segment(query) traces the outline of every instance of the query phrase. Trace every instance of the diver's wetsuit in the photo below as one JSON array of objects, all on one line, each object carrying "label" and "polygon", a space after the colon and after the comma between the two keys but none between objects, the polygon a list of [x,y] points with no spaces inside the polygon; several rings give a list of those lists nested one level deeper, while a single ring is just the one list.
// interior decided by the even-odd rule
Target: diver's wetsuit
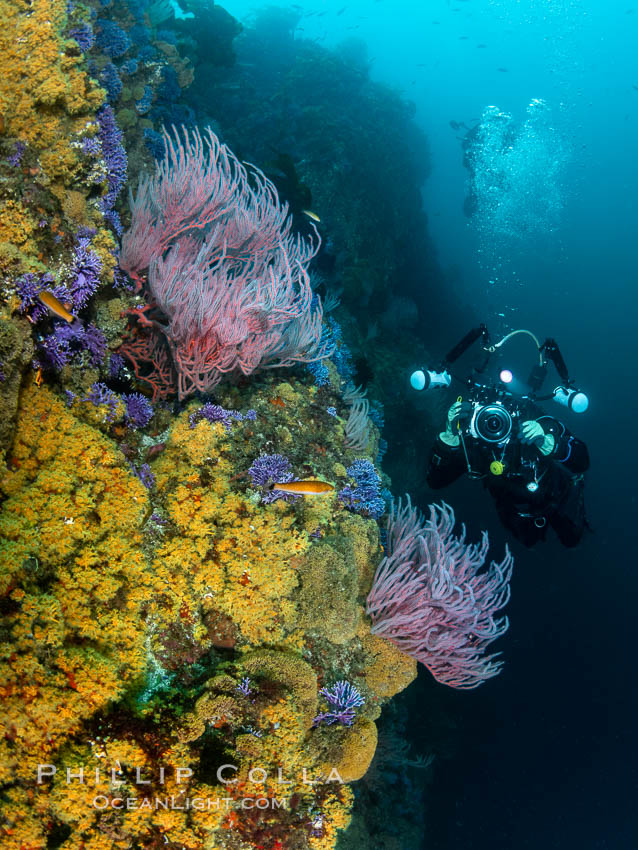
[{"label": "diver's wetsuit", "polygon": [[[555,445],[550,455],[545,456],[534,446],[524,446],[513,437],[504,449],[489,445],[470,436],[464,438],[473,477],[481,477],[485,486],[491,494],[502,522],[523,544],[530,546],[545,538],[548,524],[553,527],[564,546],[572,547],[578,544],[587,526],[584,504],[584,488],[583,473],[589,468],[589,458],[586,445],[571,434],[560,421],[535,409],[530,417],[538,420],[545,432],[554,435]],[[434,489],[445,487],[468,471],[463,445],[451,448],[438,437],[430,458],[427,476],[428,485]],[[502,461],[505,469],[500,476],[490,473],[490,464],[495,460]],[[534,493],[526,486],[534,481],[538,486]]]}]

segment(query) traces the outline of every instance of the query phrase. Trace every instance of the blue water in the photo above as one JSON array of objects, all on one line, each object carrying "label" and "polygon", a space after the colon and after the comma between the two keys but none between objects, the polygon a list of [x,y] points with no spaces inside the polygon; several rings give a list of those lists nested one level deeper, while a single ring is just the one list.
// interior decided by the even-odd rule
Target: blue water
[{"label": "blue water", "polygon": [[[301,3],[298,35],[331,47],[354,36],[365,41],[373,79],[392,84],[416,105],[416,118],[431,144],[432,173],[422,191],[429,227],[442,268],[458,267],[459,296],[495,329],[521,326],[558,339],[571,370],[592,400],[587,414],[565,420],[588,443],[593,464],[588,478],[588,508],[594,531],[578,550],[567,551],[552,543],[527,553],[514,543],[516,561],[509,635],[501,642],[508,664],[500,677],[472,693],[436,692],[457,725],[455,755],[437,762],[424,829],[423,848],[633,850],[638,844],[636,719],[636,482],[638,478],[634,435],[638,412],[635,393],[637,296],[638,100],[638,7],[617,0],[580,2],[460,0],[456,2]],[[521,124],[532,98],[544,99],[551,117],[547,123],[562,146],[560,161],[522,156],[511,178],[533,187],[551,173],[554,208],[536,210],[536,226],[511,238],[472,226],[463,211],[468,173],[463,167],[460,137],[449,121],[472,123],[492,104]],[[474,532],[487,526],[497,553],[506,540],[482,491],[464,480],[446,494]],[[414,740],[421,738],[420,717],[436,686],[423,674],[409,695]],[[224,6],[239,19],[249,14],[254,3],[228,2]],[[512,210],[513,222],[529,213],[523,198]],[[456,328],[454,314],[441,318]]]}]

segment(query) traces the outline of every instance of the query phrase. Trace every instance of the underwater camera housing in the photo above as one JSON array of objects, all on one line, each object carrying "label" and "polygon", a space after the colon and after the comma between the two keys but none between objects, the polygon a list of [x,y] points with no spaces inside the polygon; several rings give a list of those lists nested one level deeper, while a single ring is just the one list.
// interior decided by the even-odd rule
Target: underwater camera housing
[{"label": "underwater camera housing", "polygon": [[513,429],[513,422],[512,417],[505,407],[499,403],[495,403],[476,407],[469,427],[470,431],[475,438],[491,443],[502,443],[508,440]]},{"label": "underwater camera housing", "polygon": [[524,416],[524,404],[509,393],[492,384],[467,381],[470,388],[470,396],[467,402],[469,409],[469,414],[460,418],[460,425],[467,435],[488,444],[502,446],[506,445],[516,430],[515,426]]},{"label": "underwater camera housing", "polygon": [[[523,329],[513,331],[492,346],[485,323],[467,333],[448,353],[436,371],[424,367],[413,372],[410,378],[411,387],[418,391],[450,387],[453,378],[469,388],[469,397],[465,400],[463,416],[459,418],[459,423],[467,434],[490,444],[504,445],[510,438],[517,420],[521,418],[529,401],[553,400],[576,413],[584,412],[588,407],[589,401],[586,395],[575,387],[569,376],[565,362],[555,340],[549,337],[541,344],[533,333]],[[501,373],[503,384],[477,379],[486,369],[491,355],[512,337],[519,334],[526,334],[534,340],[538,353],[538,361],[533,367],[527,380],[528,392],[515,394],[502,388],[513,380],[512,372],[504,368]],[[460,379],[451,372],[450,366],[480,338],[484,355],[482,363],[473,368],[473,377]],[[539,395],[547,374],[547,366],[551,360],[562,382],[548,395]]]}]

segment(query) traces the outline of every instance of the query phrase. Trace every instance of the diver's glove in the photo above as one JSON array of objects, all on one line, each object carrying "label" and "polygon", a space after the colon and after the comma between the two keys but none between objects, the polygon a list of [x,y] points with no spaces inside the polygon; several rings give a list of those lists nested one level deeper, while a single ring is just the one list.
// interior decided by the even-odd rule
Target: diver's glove
[{"label": "diver's glove", "polygon": [[540,423],[535,420],[527,420],[522,422],[518,434],[519,440],[522,445],[535,445],[543,455],[547,456],[552,452],[555,446],[555,440],[553,434],[545,433]]},{"label": "diver's glove", "polygon": [[471,411],[471,405],[466,402],[457,401],[448,409],[446,428],[445,432],[442,432],[438,435],[442,442],[451,447],[458,447],[460,442],[458,425],[461,419],[468,418]]}]

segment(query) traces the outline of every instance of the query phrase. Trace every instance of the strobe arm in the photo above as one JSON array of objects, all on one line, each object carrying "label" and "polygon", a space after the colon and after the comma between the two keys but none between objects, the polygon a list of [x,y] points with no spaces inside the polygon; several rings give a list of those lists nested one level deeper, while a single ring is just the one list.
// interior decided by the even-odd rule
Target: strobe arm
[{"label": "strobe arm", "polygon": [[[557,343],[553,338],[547,338],[539,350],[544,359],[544,364],[541,370],[546,371],[545,365],[548,359],[552,361],[564,385],[556,387],[550,397],[559,404],[577,413],[584,413],[589,408],[589,400],[586,394],[578,390],[569,376],[568,370]],[[530,385],[534,388],[530,380]]]},{"label": "strobe arm", "polygon": [[489,341],[489,334],[485,324],[482,324],[471,330],[451,349],[445,357],[443,363],[447,366],[453,363],[472,346],[477,339],[482,338],[484,345],[488,345]]},{"label": "strobe arm", "polygon": [[541,347],[540,351],[545,354],[546,358],[552,361],[562,381],[569,386],[571,383],[566,365],[557,343],[553,338],[547,338]]},{"label": "strobe arm", "polygon": [[[482,338],[485,349],[489,342],[489,335],[485,324],[481,324],[467,333],[446,355],[438,371],[428,370],[424,367],[413,372],[410,378],[410,383],[413,389],[420,391],[438,387],[449,387],[453,376],[448,371],[449,366],[453,363],[480,338]],[[485,363],[478,371],[482,371],[485,367],[489,353],[487,353]]]}]

